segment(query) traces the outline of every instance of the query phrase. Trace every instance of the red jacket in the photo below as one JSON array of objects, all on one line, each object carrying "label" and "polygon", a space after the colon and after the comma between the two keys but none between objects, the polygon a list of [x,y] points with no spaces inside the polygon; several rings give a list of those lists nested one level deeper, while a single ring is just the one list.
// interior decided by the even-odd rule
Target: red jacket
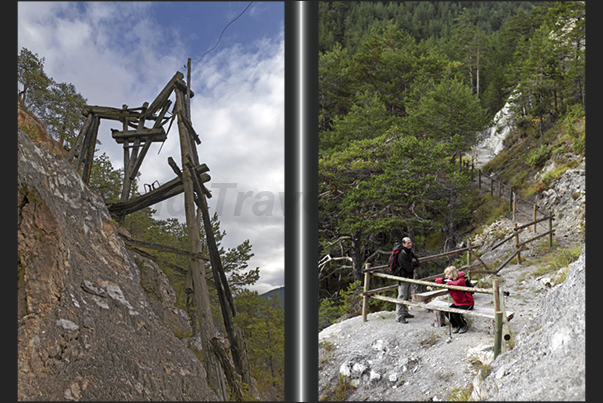
[{"label": "red jacket", "polygon": [[[472,294],[468,292],[460,291],[449,289],[449,293],[452,298],[455,305],[459,306],[461,305],[474,306],[474,300]],[[448,281],[447,285],[465,286],[465,276],[464,272],[459,272],[459,278],[456,280],[452,280]],[[443,278],[438,278],[434,281],[437,283],[444,283]]]}]

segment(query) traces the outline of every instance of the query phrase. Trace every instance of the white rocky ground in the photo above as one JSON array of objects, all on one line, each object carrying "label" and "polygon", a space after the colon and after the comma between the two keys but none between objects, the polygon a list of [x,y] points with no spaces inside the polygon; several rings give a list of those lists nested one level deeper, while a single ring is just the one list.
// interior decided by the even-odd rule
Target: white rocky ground
[{"label": "white rocky ground", "polygon": [[[581,258],[573,264],[565,282],[555,285],[555,279],[530,276],[535,266],[511,265],[499,272],[504,280],[503,289],[511,294],[505,298],[506,309],[515,311],[515,317],[509,322],[510,330],[515,334],[514,347],[501,355],[492,363],[493,332],[490,318],[468,317],[471,322],[470,330],[464,334],[450,334],[448,327],[434,327],[434,314],[423,309],[410,308],[415,317],[406,324],[396,323],[394,312],[380,312],[369,314],[367,322],[363,323],[360,316],[327,327],[319,335],[319,398],[324,398],[337,389],[341,375],[347,377],[354,389],[346,398],[351,401],[366,401],[448,400],[463,392],[477,400],[509,400],[526,399],[535,400],[566,399],[577,400],[585,398],[585,329],[584,280],[585,264],[583,251]],[[481,387],[476,374],[485,365],[492,366],[492,371]],[[475,293],[476,305],[492,305],[491,296]]]}]

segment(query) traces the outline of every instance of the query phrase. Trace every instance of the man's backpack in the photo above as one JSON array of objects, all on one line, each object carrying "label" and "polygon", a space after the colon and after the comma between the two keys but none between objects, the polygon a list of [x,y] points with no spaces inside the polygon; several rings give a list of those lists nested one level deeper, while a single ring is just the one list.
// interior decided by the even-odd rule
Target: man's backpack
[{"label": "man's backpack", "polygon": [[400,245],[396,243],[392,252],[388,260],[388,264],[389,268],[391,274],[394,275],[398,276],[399,275],[400,267],[398,260],[399,254],[401,250],[401,246]]},{"label": "man's backpack", "polygon": [[[468,287],[474,288],[474,286],[471,281],[468,277],[465,277],[465,286]],[[471,293],[470,291],[470,294],[474,294],[473,290]]]}]

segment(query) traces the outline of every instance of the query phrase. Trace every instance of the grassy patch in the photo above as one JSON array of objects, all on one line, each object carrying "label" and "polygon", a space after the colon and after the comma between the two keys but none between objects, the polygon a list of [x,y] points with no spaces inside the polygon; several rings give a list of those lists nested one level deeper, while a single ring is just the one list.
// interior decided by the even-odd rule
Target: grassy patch
[{"label": "grassy patch", "polygon": [[472,238],[476,234],[481,234],[484,230],[484,226],[488,226],[507,215],[510,210],[508,201],[504,197],[500,198],[497,196],[492,196],[488,193],[481,196],[480,201],[473,213],[474,223],[479,225],[473,230]]},{"label": "grassy patch", "polygon": [[334,386],[323,395],[320,400],[323,401],[345,401],[356,389],[352,384],[349,378],[343,375],[340,375],[337,385],[332,385]]},{"label": "grassy patch", "polygon": [[[537,277],[543,276],[547,274],[559,271],[562,268],[568,267],[572,263],[578,259],[582,250],[582,246],[576,246],[575,248],[567,249],[556,249],[549,253],[540,256],[531,262],[536,268],[531,273],[532,276]],[[565,273],[560,278],[556,279],[556,283],[562,283],[565,279]]]}]

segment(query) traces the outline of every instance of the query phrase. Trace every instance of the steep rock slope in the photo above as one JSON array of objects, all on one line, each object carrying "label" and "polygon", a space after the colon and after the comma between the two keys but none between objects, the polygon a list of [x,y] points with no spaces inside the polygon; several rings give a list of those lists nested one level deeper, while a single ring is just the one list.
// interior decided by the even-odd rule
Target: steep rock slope
[{"label": "steep rock slope", "polygon": [[586,359],[585,330],[586,326],[585,305],[585,276],[586,268],[584,248],[579,259],[570,265],[566,280],[552,289],[539,301],[537,314],[520,332],[517,336],[515,348],[497,358],[492,364],[492,370],[481,386],[479,393],[475,393],[477,398],[497,401],[504,400],[585,400],[585,365]]},{"label": "steep rock slope", "polygon": [[141,272],[148,273],[149,267],[135,260],[122,243],[102,200],[87,188],[69,164],[35,145],[23,131],[19,130],[18,139],[18,399],[26,400],[215,400],[216,396],[207,385],[205,369],[191,350],[164,325],[165,319],[156,313],[158,302],[148,298],[141,284]]}]

